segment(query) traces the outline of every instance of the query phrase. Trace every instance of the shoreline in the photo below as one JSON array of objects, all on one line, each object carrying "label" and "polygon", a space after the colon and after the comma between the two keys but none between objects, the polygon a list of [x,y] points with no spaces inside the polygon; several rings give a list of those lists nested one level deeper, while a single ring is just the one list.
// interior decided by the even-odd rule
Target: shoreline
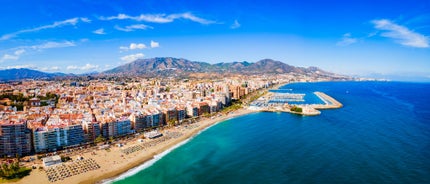
[{"label": "shoreline", "polygon": [[[72,157],[82,156],[86,159],[94,159],[100,166],[100,168],[77,175],[69,177],[53,182],[49,182],[48,178],[44,170],[34,169],[29,175],[14,183],[18,183],[21,184],[34,182],[41,183],[79,183],[84,184],[108,182],[123,174],[144,164],[154,159],[154,156],[158,155],[170,149],[176,149],[176,146],[187,140],[191,139],[196,136],[201,132],[211,127],[212,126],[227,120],[233,118],[257,112],[246,108],[241,108],[226,115],[218,116],[212,119],[210,118],[206,118],[196,123],[191,124],[190,126],[196,125],[190,129],[182,127],[186,125],[183,125],[179,128],[173,127],[162,130],[162,132],[171,131],[178,131],[183,134],[176,138],[172,138],[157,144],[154,146],[126,155],[120,151],[126,148],[140,144],[130,140],[124,148],[120,148],[112,146],[109,151],[101,150],[94,151],[95,155],[89,153],[77,154]],[[146,143],[150,141],[145,139]]]}]

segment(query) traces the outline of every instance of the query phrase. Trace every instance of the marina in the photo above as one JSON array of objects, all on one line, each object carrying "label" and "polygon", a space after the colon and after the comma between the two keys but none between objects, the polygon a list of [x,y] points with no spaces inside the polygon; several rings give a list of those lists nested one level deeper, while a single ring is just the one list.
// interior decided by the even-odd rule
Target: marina
[{"label": "marina", "polygon": [[304,98],[306,94],[292,93],[280,93],[270,92],[265,96],[261,97],[252,103],[249,107],[250,111],[251,110],[270,112],[285,112],[302,115],[309,116],[319,115],[322,113],[318,110],[327,109],[332,109],[341,108],[343,105],[339,102],[333,98],[326,94],[322,92],[314,92],[313,94],[319,98],[324,104],[288,104],[291,102],[305,102]]}]

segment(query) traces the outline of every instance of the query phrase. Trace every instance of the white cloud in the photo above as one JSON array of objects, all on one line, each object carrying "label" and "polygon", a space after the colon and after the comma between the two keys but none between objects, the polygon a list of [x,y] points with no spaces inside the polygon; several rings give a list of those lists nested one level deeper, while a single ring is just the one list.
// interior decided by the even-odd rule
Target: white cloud
[{"label": "white cloud", "polygon": [[91,20],[85,17],[83,17],[79,19],[83,22],[90,23],[91,21]]},{"label": "white cloud", "polygon": [[31,69],[35,69],[37,68],[33,65],[29,64],[25,65],[18,65],[12,66],[0,67],[0,69],[15,69],[26,68]]},{"label": "white cloud", "polygon": [[151,40],[151,43],[150,44],[151,48],[156,48],[160,46],[159,43],[160,42],[156,42]]},{"label": "white cloud", "polygon": [[153,29],[153,27],[142,24],[136,24],[134,25],[127,26],[125,27],[115,26],[115,30],[116,29],[121,31],[130,32],[137,30],[140,30]]},{"label": "white cloud", "polygon": [[232,29],[236,29],[240,27],[241,26],[239,22],[236,20],[234,22],[230,27]]},{"label": "white cloud", "polygon": [[141,44],[131,43],[129,47],[131,50],[138,49],[143,49],[147,48],[145,44],[139,43]]},{"label": "white cloud", "polygon": [[80,68],[83,70],[92,70],[100,68],[99,67],[99,65],[92,65],[87,63],[87,64]]},{"label": "white cloud", "polygon": [[63,42],[48,42],[37,45],[27,46],[22,46],[11,49],[9,50],[16,50],[11,54],[5,54],[0,58],[0,62],[2,62],[8,60],[18,60],[22,54],[23,54],[28,51],[31,51],[29,52],[36,50],[38,51],[46,49],[59,48],[76,46],[74,42],[70,41],[65,41]]},{"label": "white cloud", "polygon": [[76,46],[76,44],[74,42],[70,41],[65,41],[63,42],[47,42],[42,44],[30,46],[29,48],[35,49],[35,50],[56,48],[71,47]]},{"label": "white cloud", "polygon": [[19,56],[7,54],[4,54],[0,60],[0,62],[3,62],[7,60],[18,60],[19,58]]},{"label": "white cloud", "polygon": [[381,36],[391,38],[395,40],[398,43],[405,46],[421,48],[428,48],[429,46],[429,39],[428,37],[410,30],[406,27],[397,24],[389,20],[385,19],[381,19],[379,20],[373,20],[372,22],[375,26],[375,28],[379,30],[384,31],[381,35]]},{"label": "white cloud", "polygon": [[128,19],[138,21],[142,21],[156,23],[168,23],[174,21],[171,19],[167,18],[165,14],[142,14],[139,16],[131,16],[124,14],[119,14],[116,16],[104,17],[100,17],[101,20],[123,20]]},{"label": "white cloud", "polygon": [[119,49],[122,50],[129,50],[129,47],[124,46],[120,46]]},{"label": "white cloud", "polygon": [[349,33],[347,33],[343,35],[342,39],[338,42],[335,44],[338,46],[347,46],[355,43],[359,40],[356,38],[352,38],[351,34]]},{"label": "white cloud", "polygon": [[90,41],[89,40],[88,38],[85,38],[78,40],[83,43],[86,42]]},{"label": "white cloud", "polygon": [[23,49],[18,49],[20,50],[16,50],[13,54],[5,54],[0,58],[0,62],[3,62],[7,60],[18,60],[20,56],[21,55],[27,51]]},{"label": "white cloud", "polygon": [[215,21],[207,20],[196,16],[188,12],[187,13],[177,14],[173,14],[168,17],[170,17],[174,19],[179,19],[179,18],[191,20],[191,21],[196,22],[202,24],[211,24],[216,23]]},{"label": "white cloud", "polygon": [[201,18],[194,15],[192,13],[186,12],[187,13],[173,14],[168,15],[164,14],[142,14],[138,16],[131,16],[124,14],[119,14],[116,16],[104,17],[100,17],[100,20],[123,20],[128,19],[137,21],[141,21],[155,23],[170,23],[176,20],[177,19],[184,19],[188,20],[202,24],[212,24],[217,22]]},{"label": "white cloud", "polygon": [[69,70],[95,70],[99,68],[99,65],[94,65],[87,63],[86,65],[79,67],[81,66],[71,65],[67,66],[66,69]]},{"label": "white cloud", "polygon": [[136,53],[138,54],[133,54],[124,56],[120,58],[121,60],[126,62],[129,63],[127,62],[132,62],[138,59],[140,59],[144,57],[144,54],[142,53]]},{"label": "white cloud", "polygon": [[46,67],[40,68],[40,70],[45,71],[57,71],[61,68],[57,66],[53,66],[51,67]]},{"label": "white cloud", "polygon": [[13,53],[18,56],[24,53],[26,51],[23,49],[18,49],[20,50],[17,50]]},{"label": "white cloud", "polygon": [[79,68],[78,66],[74,65],[70,65],[65,68],[68,70],[75,70]]},{"label": "white cloud", "polygon": [[145,49],[148,47],[145,44],[141,43],[131,43],[128,47],[126,46],[120,46],[119,49],[122,50],[126,51],[131,50],[141,49]]},{"label": "white cloud", "polygon": [[77,23],[82,22],[89,22],[91,21],[87,18],[83,17],[79,18],[80,17],[74,17],[76,18],[66,19],[68,20],[54,22],[53,24],[47,25],[42,26],[30,29],[26,29],[3,35],[3,36],[0,37],[0,41],[5,40],[7,40],[15,37],[19,35],[20,34],[25,33],[34,32],[46,29],[50,29],[60,27],[67,25],[70,25],[75,26]]},{"label": "white cloud", "polygon": [[105,33],[103,28],[98,29],[93,31],[94,34],[99,34],[100,35],[107,34]]}]

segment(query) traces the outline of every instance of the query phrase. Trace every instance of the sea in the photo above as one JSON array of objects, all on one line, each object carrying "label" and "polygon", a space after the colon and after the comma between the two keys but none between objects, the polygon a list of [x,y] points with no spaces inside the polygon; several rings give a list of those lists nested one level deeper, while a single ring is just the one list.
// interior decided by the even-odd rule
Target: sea
[{"label": "sea", "polygon": [[150,161],[115,178],[105,181],[106,183],[123,184],[148,183],[152,184],[165,183],[224,183],[309,183],[346,184],[350,183],[429,184],[430,180],[430,83],[386,82],[320,82],[316,83],[293,83],[280,88],[289,89],[291,93],[304,93],[306,99],[315,103],[319,100],[312,96],[314,91],[321,91],[335,98],[344,105],[341,109],[325,110],[318,116],[303,116],[285,113],[258,112],[220,122],[174,148],[169,150]]}]

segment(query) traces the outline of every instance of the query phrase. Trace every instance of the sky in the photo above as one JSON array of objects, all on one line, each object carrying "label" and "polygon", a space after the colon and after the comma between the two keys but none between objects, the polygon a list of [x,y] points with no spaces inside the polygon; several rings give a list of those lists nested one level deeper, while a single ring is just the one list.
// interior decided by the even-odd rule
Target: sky
[{"label": "sky", "polygon": [[174,57],[211,63],[242,61],[256,62],[268,58],[281,61],[290,65],[306,67],[315,66],[331,72],[356,76],[394,76],[400,79],[430,79],[430,0],[362,0],[358,1],[336,0],[286,0],[282,1],[260,0],[237,1],[231,0],[206,1],[202,0],[121,0],[103,1],[95,0],[51,1],[3,0],[0,9],[0,69],[21,68],[29,68],[47,72],[82,73],[97,71],[104,71],[140,58],[167,57]]}]

